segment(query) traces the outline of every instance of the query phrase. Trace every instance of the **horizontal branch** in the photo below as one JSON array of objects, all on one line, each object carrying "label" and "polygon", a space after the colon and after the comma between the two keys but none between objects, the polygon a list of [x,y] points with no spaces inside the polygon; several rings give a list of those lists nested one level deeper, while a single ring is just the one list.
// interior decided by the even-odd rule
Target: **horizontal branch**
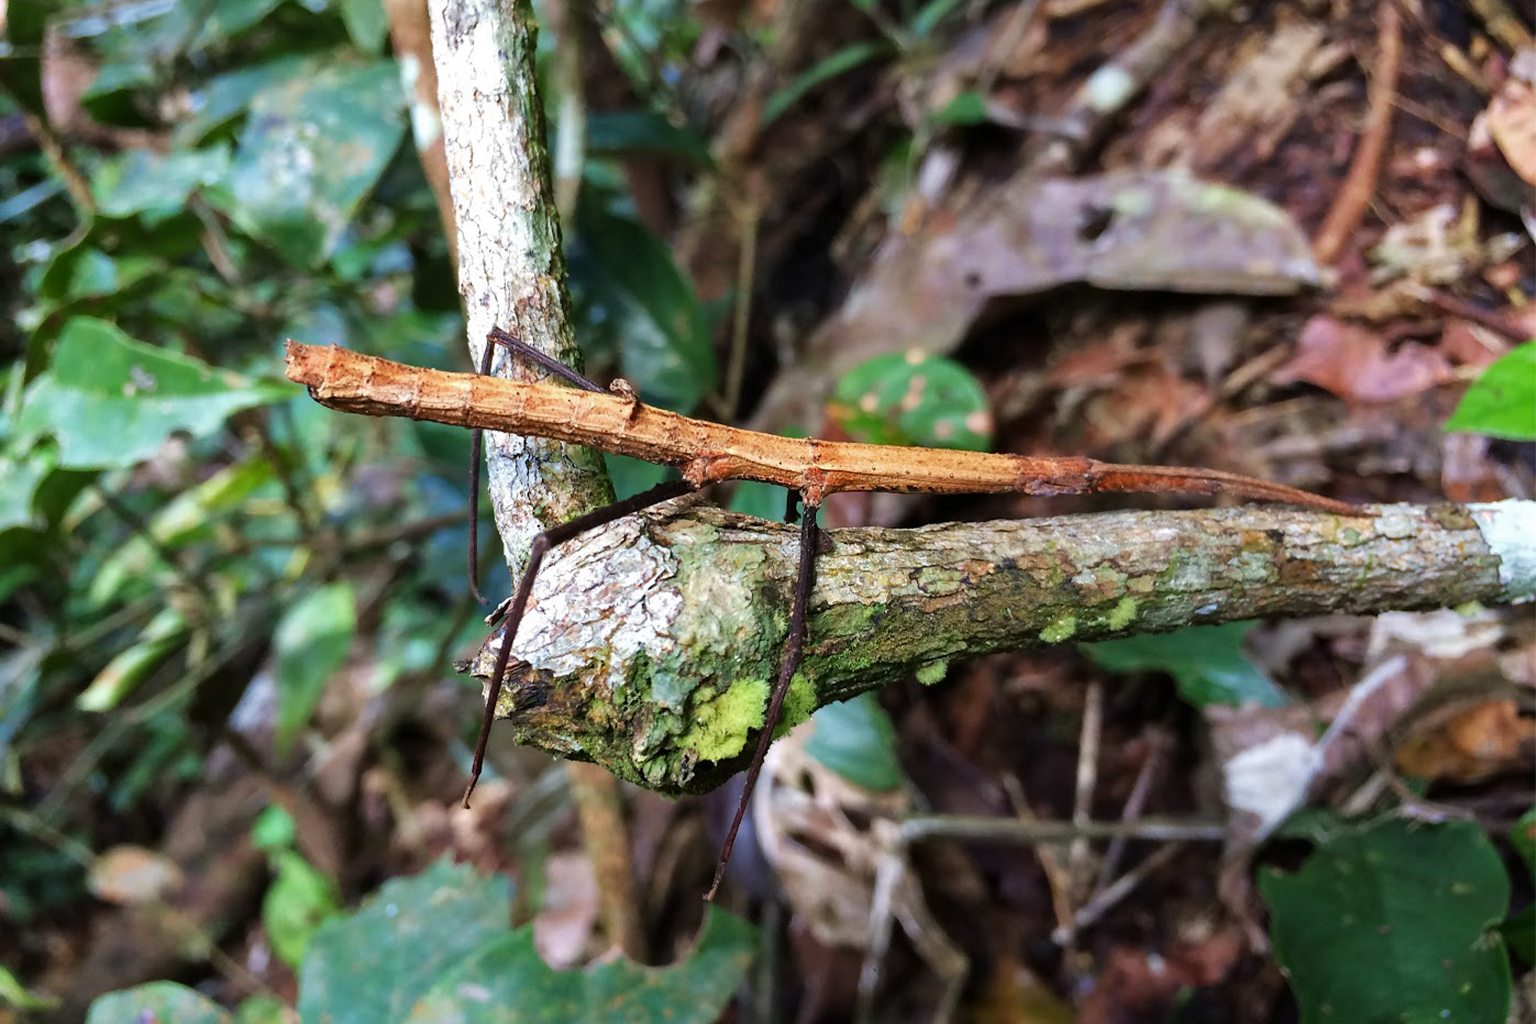
[{"label": "horizontal branch", "polygon": [[[1124,512],[895,530],[837,529],[819,560],[804,664],[785,706],[789,725],[821,706],[906,675],[937,681],[953,659],[1050,643],[1092,641],[1244,619],[1507,603],[1536,596],[1536,502],[1509,501],[1481,506],[1384,506],[1349,520],[1309,511],[1262,507],[1182,512]],[[516,643],[513,677],[499,707],[521,741],[566,757],[596,761],[622,777],[662,792],[704,792],[744,766],[748,736],[759,726],[787,631],[796,530],[704,507],[688,509],[682,499],[576,540],[555,552],[541,574]],[[499,632],[468,668],[483,679],[490,672]]]}]

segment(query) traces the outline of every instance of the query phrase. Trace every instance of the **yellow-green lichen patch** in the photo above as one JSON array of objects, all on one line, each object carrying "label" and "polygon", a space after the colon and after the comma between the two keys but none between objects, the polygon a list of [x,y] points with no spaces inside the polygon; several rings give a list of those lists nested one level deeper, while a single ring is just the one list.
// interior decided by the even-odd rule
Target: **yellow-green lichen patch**
[{"label": "yellow-green lichen patch", "polygon": [[1106,622],[1110,629],[1119,630],[1125,628],[1134,620],[1138,609],[1138,602],[1130,596],[1124,596],[1107,615]]},{"label": "yellow-green lichen patch", "polygon": [[817,694],[814,686],[803,672],[798,672],[792,678],[781,709],[779,721],[775,729],[775,737],[783,736],[791,729],[810,718],[817,708]]},{"label": "yellow-green lichen patch", "polygon": [[1045,643],[1059,643],[1070,639],[1077,631],[1078,623],[1076,615],[1071,612],[1060,616],[1040,631],[1039,637]]},{"label": "yellow-green lichen patch", "polygon": [[948,660],[939,660],[922,665],[916,669],[915,674],[918,681],[924,685],[933,685],[941,681],[947,675],[948,665]]},{"label": "yellow-green lichen patch", "polygon": [[725,690],[703,699],[696,694],[691,712],[693,723],[680,740],[683,747],[696,751],[700,760],[717,761],[734,757],[742,751],[749,733],[762,725],[769,693],[767,684],[760,679],[737,680]]}]

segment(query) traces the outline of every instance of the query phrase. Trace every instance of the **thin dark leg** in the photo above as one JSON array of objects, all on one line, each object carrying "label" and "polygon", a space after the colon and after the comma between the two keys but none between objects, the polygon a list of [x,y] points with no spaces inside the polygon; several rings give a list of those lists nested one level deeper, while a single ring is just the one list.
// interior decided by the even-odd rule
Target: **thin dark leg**
[{"label": "thin dark leg", "polygon": [[545,554],[552,548],[585,532],[664,501],[694,491],[694,486],[684,481],[671,481],[593,512],[580,516],[537,535],[533,541],[525,571],[505,620],[503,637],[494,668],[472,766],[471,776],[462,801],[465,808],[481,773],[489,735],[504,682],[513,643],[535,579]]},{"label": "thin dark leg", "polygon": [[[476,427],[472,432],[472,450],[469,485],[470,504],[469,511],[468,574],[471,593],[479,604],[488,604],[487,600],[478,589],[478,517],[481,465],[483,457],[484,430]],[[489,375],[495,347],[488,343],[484,347],[478,371],[481,375]]]},{"label": "thin dark leg", "polygon": [[[527,360],[581,389],[604,392],[603,388],[558,361],[530,346],[498,327],[493,326],[487,336],[487,344],[483,350],[478,370],[481,375],[489,375],[495,349],[498,345]],[[483,430],[475,427],[472,431],[472,455],[469,490],[470,496],[468,560],[468,574],[471,593],[480,604],[488,604],[478,588],[478,519],[480,468],[483,456]]]},{"label": "thin dark leg", "polygon": [[801,663],[807,626],[807,607],[815,576],[815,559],[819,545],[816,508],[807,502],[801,524],[798,565],[791,616],[790,630],[777,684],[766,714],[764,724],[735,815],[722,848],[713,882],[704,899],[712,902],[722,880],[741,824],[754,792],[792,678]]},{"label": "thin dark leg", "polygon": [[[493,326],[487,336],[487,341],[505,348],[510,352],[539,366],[554,375],[581,389],[607,394],[607,389],[591,381],[556,359],[536,349],[500,328]],[[488,367],[481,372],[489,372]]]}]

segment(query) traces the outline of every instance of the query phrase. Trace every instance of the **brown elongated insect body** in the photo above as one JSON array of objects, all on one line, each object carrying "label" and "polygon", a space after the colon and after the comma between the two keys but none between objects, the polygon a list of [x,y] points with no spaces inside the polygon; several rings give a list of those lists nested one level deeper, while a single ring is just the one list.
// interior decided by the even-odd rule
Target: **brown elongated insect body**
[{"label": "brown elongated insect body", "polygon": [[[790,682],[802,659],[818,536],[816,512],[826,494],[848,491],[1065,495],[1098,492],[1220,494],[1306,506],[1341,515],[1359,515],[1355,506],[1256,478],[1201,468],[1110,464],[1082,457],[1036,457],[787,438],[701,421],[644,405],[631,391],[614,395],[494,327],[478,375],[418,368],[334,347],[324,348],[287,342],[287,375],[328,408],[369,415],[403,416],[475,429],[475,474],[479,471],[480,431],[488,429],[574,443],[681,469],[683,478],[545,530],[535,538],[523,579],[516,587],[487,697],[464,806],[478,779],[517,629],[546,551],[583,532],[716,481],[744,478],[784,486],[792,492],[787,518],[793,519],[795,491],[805,505],[789,635],[778,678],[733,822],[730,826],[706,900],[713,899],[723,877],[738,830],[753,793]],[[576,387],[512,381],[488,375],[493,343],[540,364]],[[480,597],[474,581],[475,547],[470,543],[471,586]]]},{"label": "brown elongated insect body", "polygon": [[824,495],[842,491],[1067,495],[1100,492],[1226,494],[1246,499],[1292,503],[1344,515],[1359,515],[1357,507],[1291,487],[1213,469],[1114,464],[1081,457],[1037,457],[788,438],[697,420],[617,396],[542,382],[518,382],[490,376],[423,369],[335,347],[308,346],[291,340],[287,348],[287,377],[308,387],[314,399],[333,409],[368,415],[387,415],[541,437],[680,468],[685,479],[695,486],[736,479],[756,480],[800,491],[809,505],[818,506]]}]

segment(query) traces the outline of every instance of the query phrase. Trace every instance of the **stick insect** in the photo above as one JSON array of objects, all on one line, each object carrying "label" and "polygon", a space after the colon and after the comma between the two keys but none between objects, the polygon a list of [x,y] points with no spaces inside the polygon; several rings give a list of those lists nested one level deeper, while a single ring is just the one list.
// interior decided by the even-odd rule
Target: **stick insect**
[{"label": "stick insect", "polygon": [[[660,503],[724,480],[754,480],[786,487],[790,493],[788,520],[793,521],[796,495],[803,507],[789,631],[780,668],[735,815],[722,847],[707,901],[716,894],[757,781],[791,681],[802,659],[820,535],[815,515],[826,495],[841,491],[1063,495],[1110,492],[1216,495],[1290,503],[1346,517],[1367,514],[1351,504],[1247,476],[1203,468],[1112,464],[1081,457],[1040,457],[788,438],[693,419],[644,404],[628,388],[610,392],[498,328],[492,328],[477,373],[455,373],[418,368],[342,349],[287,342],[287,377],[307,386],[312,397],[332,409],[370,415],[397,415],[471,428],[474,432],[472,482],[476,488],[485,429],[584,445],[680,469],[682,477],[546,530],[534,537],[525,571],[508,606],[503,637],[491,679],[464,804],[478,781],[516,633],[546,552],[578,535]],[[573,386],[513,381],[489,375],[492,355],[497,346],[529,360]],[[470,558],[472,589],[477,559],[472,512]]]}]

